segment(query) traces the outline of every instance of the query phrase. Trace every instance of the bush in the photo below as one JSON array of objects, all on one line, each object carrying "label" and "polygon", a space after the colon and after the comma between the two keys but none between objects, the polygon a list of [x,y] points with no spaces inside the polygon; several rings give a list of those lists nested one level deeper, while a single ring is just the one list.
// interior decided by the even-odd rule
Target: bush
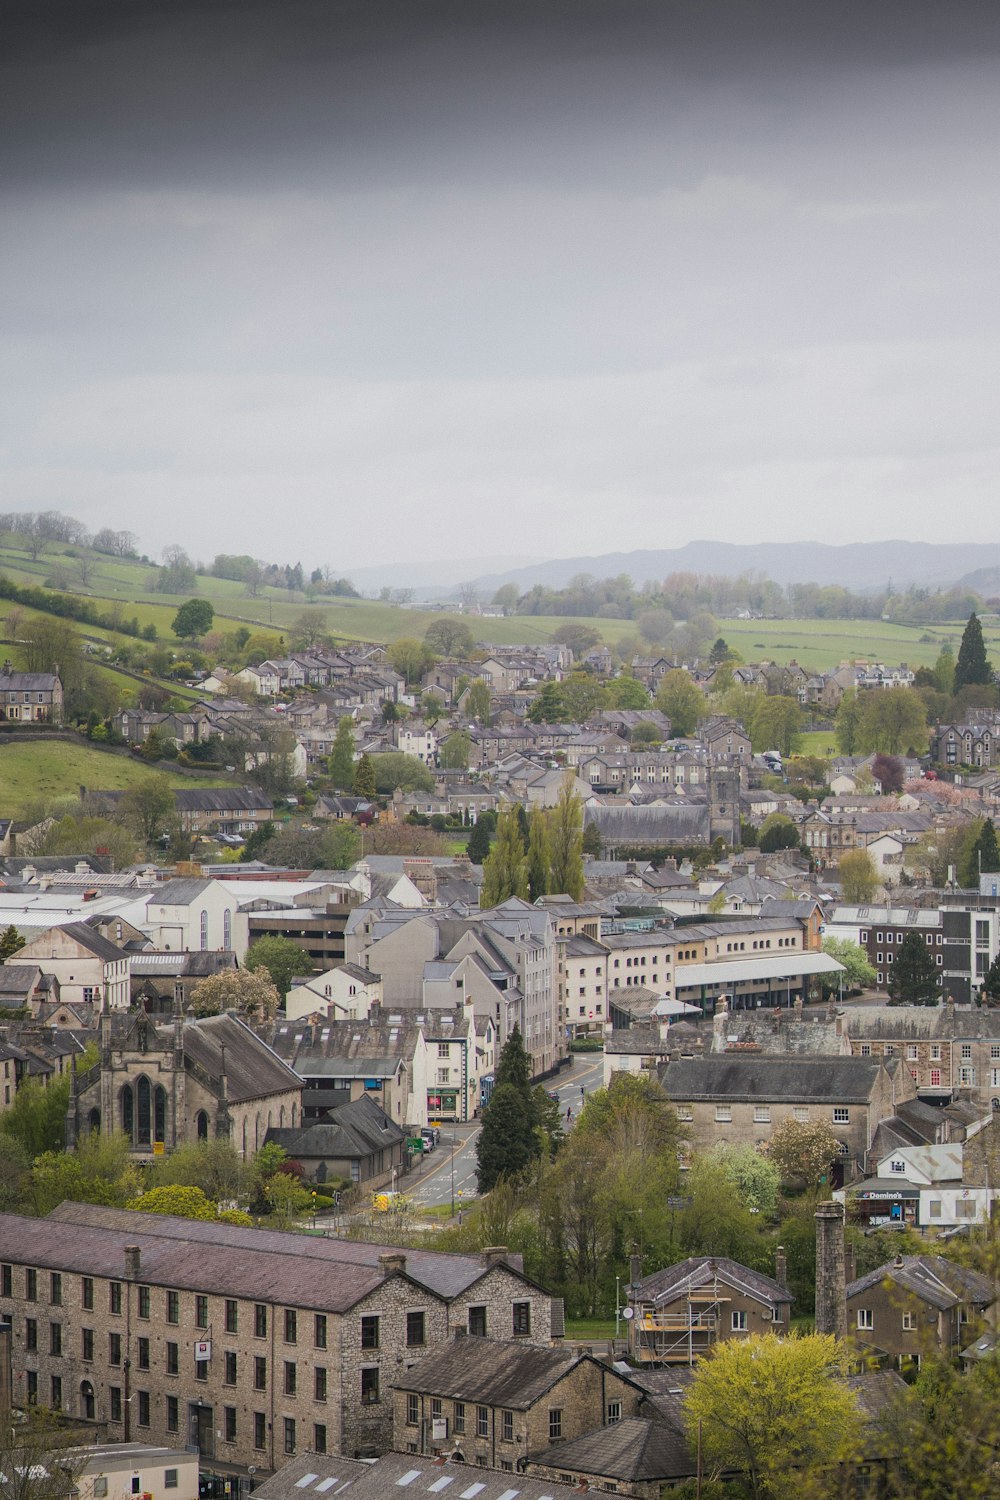
[{"label": "bush", "polygon": [[573,1053],[577,1052],[584,1053],[603,1052],[604,1048],[603,1038],[589,1037],[581,1037],[572,1039],[569,1045],[569,1051]]}]

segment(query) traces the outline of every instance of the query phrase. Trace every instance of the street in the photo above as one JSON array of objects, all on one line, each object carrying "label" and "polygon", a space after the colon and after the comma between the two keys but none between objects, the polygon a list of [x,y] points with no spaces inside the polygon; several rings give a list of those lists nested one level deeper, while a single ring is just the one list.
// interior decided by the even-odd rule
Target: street
[{"label": "street", "polygon": [[[477,1162],[475,1143],[481,1127],[477,1121],[459,1125],[441,1124],[441,1140],[419,1167],[397,1183],[418,1210],[454,1203],[456,1212],[477,1194],[476,1170]],[[555,1077],[543,1081],[543,1087],[559,1096],[563,1127],[572,1126],[585,1096],[603,1085],[603,1054],[576,1054],[573,1065]],[[572,1110],[572,1119],[567,1121],[566,1110]]]}]

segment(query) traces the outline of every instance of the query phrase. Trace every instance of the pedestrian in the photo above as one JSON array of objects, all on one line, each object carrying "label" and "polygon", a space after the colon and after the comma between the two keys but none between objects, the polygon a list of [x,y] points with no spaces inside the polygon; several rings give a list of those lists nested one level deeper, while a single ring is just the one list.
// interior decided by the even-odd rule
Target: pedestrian
[{"label": "pedestrian", "polygon": [[572,1109],[568,1105],[566,1114],[567,1124],[572,1120]]}]

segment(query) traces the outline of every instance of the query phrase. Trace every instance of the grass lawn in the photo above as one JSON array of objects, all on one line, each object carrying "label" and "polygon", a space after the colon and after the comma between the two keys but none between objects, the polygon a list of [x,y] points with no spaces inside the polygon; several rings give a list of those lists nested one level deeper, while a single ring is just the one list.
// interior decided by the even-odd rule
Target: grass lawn
[{"label": "grass lawn", "polygon": [[33,803],[78,795],[81,785],[93,790],[126,790],[151,774],[164,778],[170,786],[199,787],[231,785],[228,778],[191,777],[150,768],[138,760],[101,751],[84,742],[77,744],[58,740],[17,743],[15,735],[0,739],[0,815],[16,818]]},{"label": "grass lawn", "polygon": [[[593,1318],[575,1319],[566,1318],[566,1337],[581,1339],[612,1339],[615,1335],[615,1321],[613,1317],[608,1319]],[[624,1329],[624,1322],[620,1328],[620,1334]]]},{"label": "grass lawn", "polygon": [[811,756],[831,757],[838,754],[836,735],[832,729],[823,731],[811,731],[803,734],[801,754]]}]

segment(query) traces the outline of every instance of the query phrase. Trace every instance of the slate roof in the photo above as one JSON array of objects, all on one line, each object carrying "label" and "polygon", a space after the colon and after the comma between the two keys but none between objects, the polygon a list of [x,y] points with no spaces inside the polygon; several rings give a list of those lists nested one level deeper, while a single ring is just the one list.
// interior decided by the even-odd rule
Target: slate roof
[{"label": "slate roof", "polygon": [[552,1348],[464,1335],[454,1339],[443,1348],[396,1375],[396,1388],[474,1403],[526,1411],[558,1381],[592,1356],[563,1348]]},{"label": "slate roof", "polygon": [[85,922],[71,922],[63,925],[61,930],[94,955],[106,963],[115,963],[123,961],[127,956],[124,950],[97,932]]},{"label": "slate roof", "polygon": [[715,1278],[743,1291],[769,1306],[790,1304],[794,1299],[789,1291],[775,1280],[726,1257],[690,1257],[681,1262],[655,1272],[628,1289],[632,1301],[663,1303],[670,1302],[694,1289],[712,1283]]},{"label": "slate roof", "polygon": [[[74,1229],[65,1243],[71,1252],[79,1226],[93,1226],[114,1232],[116,1244],[134,1243],[137,1234],[192,1243],[196,1261],[199,1248],[208,1245],[220,1246],[231,1267],[238,1266],[245,1255],[268,1252],[273,1275],[278,1278],[286,1261],[298,1261],[312,1268],[309,1274],[327,1284],[324,1263],[329,1263],[336,1275],[352,1278],[358,1270],[374,1277],[373,1286],[383,1279],[378,1267],[380,1254],[405,1254],[407,1277],[446,1299],[460,1295],[482,1278],[490,1267],[477,1255],[413,1249],[400,1252],[397,1247],[368,1241],[337,1240],[155,1215],[66,1201],[49,1215],[45,1226],[64,1224]],[[522,1275],[520,1255],[510,1254],[504,1263],[515,1275]],[[37,1248],[40,1220],[20,1220],[32,1227]],[[0,1216],[0,1237],[9,1218],[14,1216]],[[274,1287],[282,1285],[276,1278]]]},{"label": "slate roof", "polygon": [[845,1057],[826,1057],[818,1058],[722,1055],[697,1058],[683,1058],[670,1062],[661,1075],[662,1085],[671,1099],[696,1100],[734,1099],[747,1101],[777,1099],[788,1103],[830,1100],[839,1103],[867,1103],[874,1088],[880,1065],[878,1059]]},{"label": "slate roof", "polygon": [[695,1464],[683,1432],[667,1422],[634,1417],[600,1427],[577,1438],[528,1455],[528,1461],[580,1475],[623,1482],[656,1481],[684,1477],[695,1472]]},{"label": "slate roof", "polygon": [[333,1456],[311,1454],[290,1461],[254,1491],[263,1500],[328,1500],[348,1494],[351,1500],[383,1500],[399,1491],[401,1497],[442,1500],[442,1494],[461,1500],[529,1500],[554,1500],[577,1493],[571,1486],[523,1474],[448,1463],[414,1454],[389,1453],[369,1464]]},{"label": "slate roof", "polygon": [[845,1290],[848,1300],[889,1280],[940,1310],[948,1310],[962,1303],[972,1303],[988,1307],[996,1298],[996,1287],[991,1279],[963,1266],[933,1254],[898,1257],[851,1283]]},{"label": "slate roof", "polygon": [[325,1157],[340,1159],[363,1159],[378,1151],[391,1147],[406,1139],[406,1132],[393,1123],[370,1098],[365,1096],[330,1111],[326,1119],[298,1129],[270,1129],[265,1140],[282,1146],[291,1158],[306,1159]]},{"label": "slate roof", "polygon": [[220,1078],[223,1071],[222,1047],[225,1047],[225,1067],[229,1096],[235,1103],[301,1089],[302,1081],[298,1074],[287,1064],[238,1017],[231,1013],[203,1018],[183,1027],[184,1054],[201,1066],[212,1078]]},{"label": "slate roof", "polygon": [[190,878],[176,878],[167,881],[153,888],[148,896],[147,905],[165,905],[186,906],[198,899],[213,882],[206,879]]}]

